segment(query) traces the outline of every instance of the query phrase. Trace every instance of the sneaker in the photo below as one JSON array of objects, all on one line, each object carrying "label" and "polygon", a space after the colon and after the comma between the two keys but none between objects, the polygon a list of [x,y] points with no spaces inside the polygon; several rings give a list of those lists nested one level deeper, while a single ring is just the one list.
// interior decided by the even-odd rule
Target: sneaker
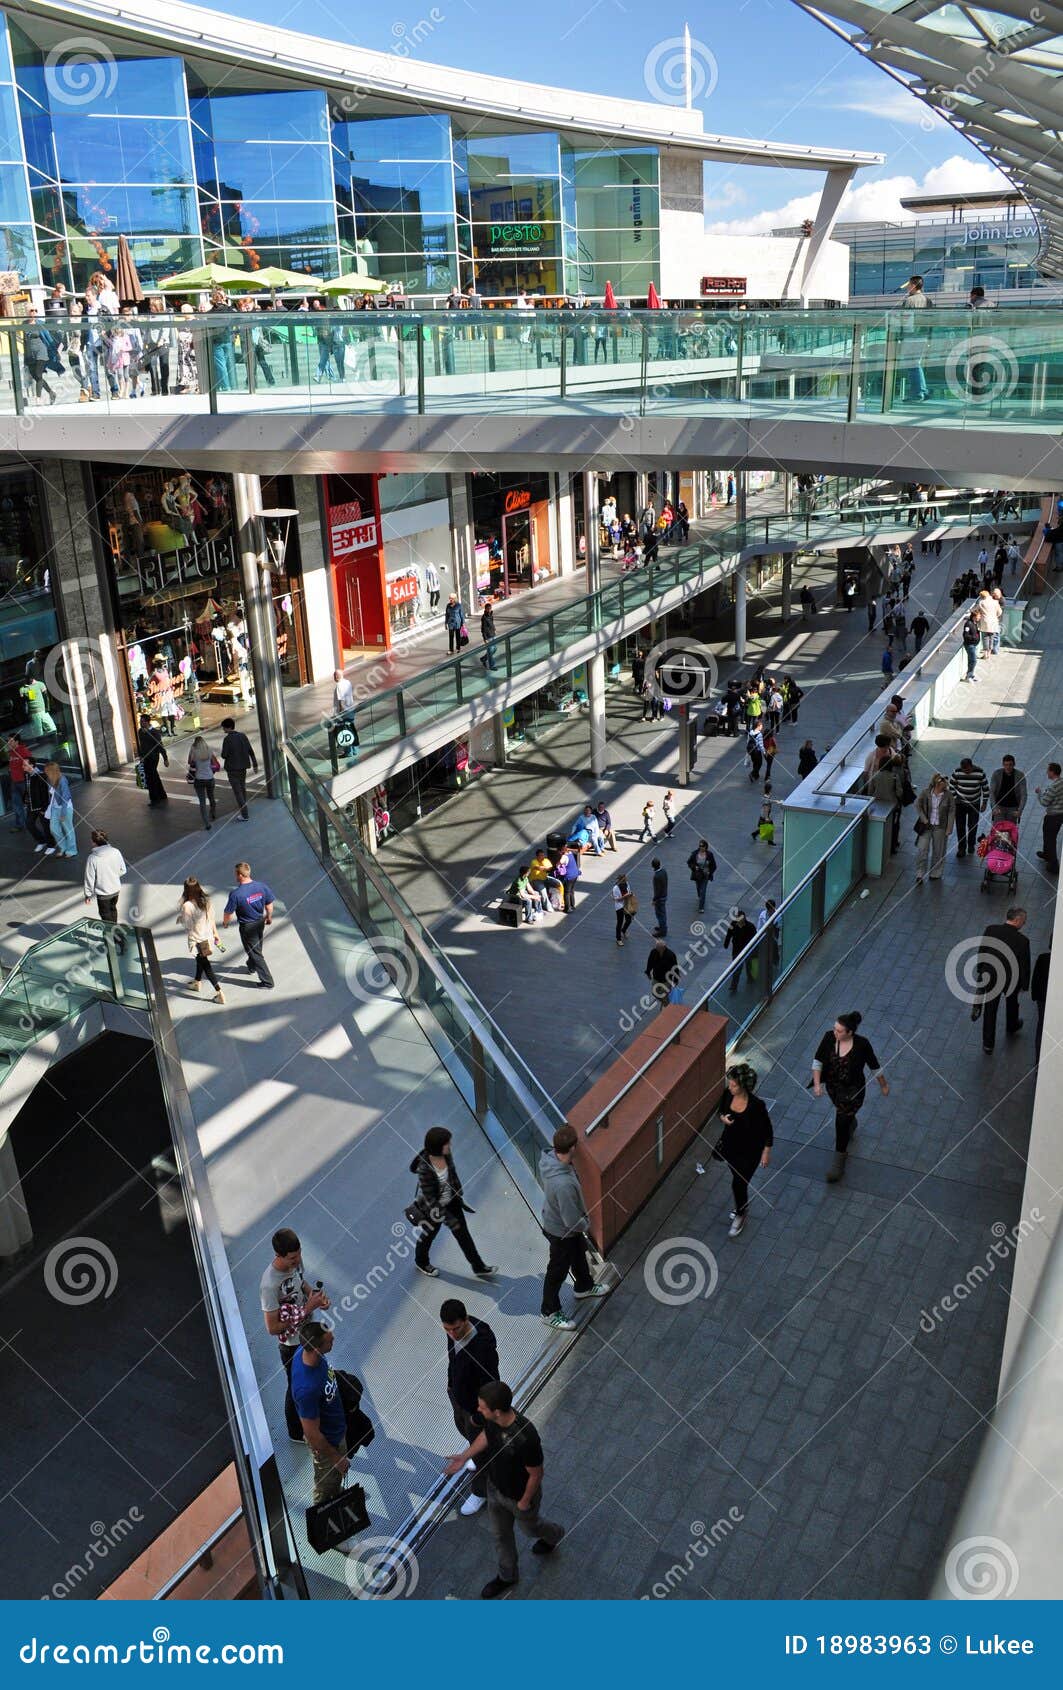
[{"label": "sneaker", "polygon": [[35,854],[39,854],[45,851],[46,847],[42,844],[38,844],[35,848]]},{"label": "sneaker", "polygon": [[419,1272],[427,1277],[432,1278],[439,1277],[439,1270],[429,1263],[425,1265],[415,1262],[415,1266]]},{"label": "sneaker", "polygon": [[574,1331],[577,1324],[559,1312],[551,1315],[544,1314],[539,1317],[544,1324],[556,1331]]},{"label": "sneaker", "polygon": [[44,852],[45,856],[53,856],[57,854],[57,849],[54,847],[45,847]]},{"label": "sneaker", "polygon": [[502,1596],[516,1584],[517,1580],[507,1581],[497,1577],[486,1583],[481,1592],[481,1599],[488,1600],[494,1599]]},{"label": "sneaker", "polygon": [[468,1517],[477,1514],[485,1505],[486,1499],[471,1493],[460,1507],[459,1512],[462,1516]]},{"label": "sneaker", "polygon": [[565,1534],[563,1530],[561,1536],[556,1542],[552,1544],[543,1539],[538,1539],[533,1543],[531,1553],[541,1556],[553,1553],[560,1543]]},{"label": "sneaker", "polygon": [[480,1279],[488,1279],[494,1277],[498,1271],[497,1266],[492,1265],[485,1266],[479,1270],[474,1270],[474,1276]]},{"label": "sneaker", "polygon": [[600,1298],[604,1297],[610,1294],[611,1288],[599,1283],[585,1291],[577,1291],[573,1294],[576,1300],[582,1300]]},{"label": "sneaker", "polygon": [[728,1237],[735,1238],[739,1236],[744,1229],[746,1223],[744,1215],[735,1214],[728,1232]]},{"label": "sneaker", "polygon": [[198,994],[201,989],[201,981],[195,980],[188,984],[187,989],[191,992]]},{"label": "sneaker", "polygon": [[304,1436],[300,1433],[298,1436],[288,1433],[288,1441],[294,1445],[307,1447]]},{"label": "sneaker", "polygon": [[215,1004],[223,1005],[225,1004],[225,1000],[223,992],[220,989],[214,996],[213,1000]]},{"label": "sneaker", "polygon": [[245,964],[246,971],[252,974],[256,972],[254,963],[249,960]]}]

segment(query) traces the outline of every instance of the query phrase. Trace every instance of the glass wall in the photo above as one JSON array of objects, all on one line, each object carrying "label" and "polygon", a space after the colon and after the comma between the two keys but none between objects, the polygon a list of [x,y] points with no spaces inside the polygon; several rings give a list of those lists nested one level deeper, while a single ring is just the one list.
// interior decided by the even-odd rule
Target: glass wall
[{"label": "glass wall", "polygon": [[148,286],[208,259],[251,272],[271,265],[328,279],[362,261],[374,275],[413,295],[440,295],[473,282],[485,298],[603,292],[608,280],[620,296],[642,298],[659,272],[659,197],[657,149],[632,145],[617,152],[578,136],[443,113],[375,114],[366,95],[351,114],[323,88],[270,86],[270,73],[241,72],[239,87],[224,67],[106,41],[63,39],[59,24],[13,12],[0,27],[0,223],[8,267],[27,279],[83,289],[93,271],[114,274],[118,236],[127,236],[142,283]]},{"label": "glass wall", "polygon": [[455,141],[455,167],[458,199],[459,237],[463,258],[462,286],[475,278],[479,292],[486,297],[511,296],[519,291],[550,295],[563,294],[563,206],[560,138],[556,133],[540,132],[505,135],[474,134]]},{"label": "glass wall", "polygon": [[926,292],[966,292],[977,283],[991,290],[1031,288],[1038,282],[1034,266],[1038,245],[1037,233],[1028,222],[988,221],[984,222],[925,224],[870,229],[865,233],[850,229],[841,237],[850,247],[850,291],[853,298],[897,293],[912,274],[923,274]]},{"label": "glass wall", "polygon": [[450,119],[443,115],[423,114],[409,117],[335,119],[332,134],[340,235],[348,265],[361,257],[372,275],[400,284],[405,293],[447,293],[458,281],[455,235],[455,204]]},{"label": "glass wall", "polygon": [[337,274],[337,226],[327,102],[324,90],[246,90],[210,93],[196,89],[192,102],[204,234],[209,244],[208,259],[252,270],[275,265],[327,278]]},{"label": "glass wall", "polygon": [[[575,210],[575,245],[579,289],[593,295],[604,295],[606,281],[611,281],[617,296],[645,297],[651,281],[660,282],[660,258],[658,158],[656,148],[634,148],[618,153],[572,144],[563,148],[562,156],[567,179],[571,180]],[[573,292],[577,284],[570,277]]]},{"label": "glass wall", "polygon": [[141,281],[146,285],[202,259],[183,62],[175,58],[121,55],[82,67],[49,56],[12,23],[11,43],[26,150],[31,200],[44,281],[81,290],[97,269],[113,275],[119,235],[126,235]]},{"label": "glass wall", "polygon": [[[49,658],[60,637],[52,588],[47,535],[41,501],[43,486],[30,468],[0,474],[0,745],[17,733],[41,762],[54,758],[68,771],[81,768],[63,666]],[[5,803],[9,803],[4,757]]]}]

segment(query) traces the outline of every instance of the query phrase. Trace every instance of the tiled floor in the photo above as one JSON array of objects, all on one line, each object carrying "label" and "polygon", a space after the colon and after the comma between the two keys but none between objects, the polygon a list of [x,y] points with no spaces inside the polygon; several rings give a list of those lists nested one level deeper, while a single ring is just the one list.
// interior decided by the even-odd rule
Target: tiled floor
[{"label": "tiled floor", "polygon": [[[533,1406],[546,1449],[545,1512],[569,1528],[559,1553],[541,1561],[522,1552],[518,1596],[560,1598],[918,1598],[928,1593],[995,1397],[1011,1266],[991,1253],[1019,1217],[1033,1084],[1033,1008],[1026,999],[1023,1032],[985,1057],[966,1003],[951,992],[957,952],[1003,913],[1003,893],[980,896],[978,861],[949,859],[943,882],[915,889],[910,828],[889,874],[843,912],[746,1041],[742,1054],[757,1068],[776,1131],[771,1169],[756,1178],[750,1221],[740,1240],[726,1238],[730,1187],[718,1165],[698,1176],[715,1131],[684,1157],[613,1252],[626,1277]],[[1063,738],[1063,604],[1053,601],[1030,644],[984,665],[978,687],[962,687],[917,752],[917,775],[969,752],[989,770],[1007,748],[1034,778]],[[859,1007],[891,1085],[888,1101],[872,1089],[841,1185],[823,1182],[833,1142],[830,1109],[806,1089],[813,1049],[835,1013]],[[485,1521],[451,1518],[420,1554],[418,1597],[473,1596],[495,1569]],[[1029,811],[1023,829],[1019,887],[1034,955],[1048,943],[1057,885],[1037,864],[1038,818]],[[666,1262],[686,1257],[692,1271],[671,1286],[649,1252]],[[970,1274],[970,1295],[942,1316],[941,1297]]]}]

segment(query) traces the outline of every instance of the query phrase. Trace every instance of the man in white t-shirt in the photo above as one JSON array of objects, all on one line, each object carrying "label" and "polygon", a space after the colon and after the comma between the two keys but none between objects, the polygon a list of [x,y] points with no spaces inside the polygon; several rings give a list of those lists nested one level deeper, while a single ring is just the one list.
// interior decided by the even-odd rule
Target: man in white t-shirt
[{"label": "man in white t-shirt", "polygon": [[310,1287],[306,1281],[298,1235],[291,1228],[281,1228],[272,1237],[273,1259],[263,1274],[260,1287],[260,1300],[267,1332],[278,1340],[279,1356],[287,1380],[284,1409],[288,1436],[292,1442],[304,1442],[301,1421],[292,1398],[290,1384],[291,1362],[299,1347],[298,1333],[301,1322],[319,1310],[329,1308],[329,1299],[322,1289]]}]

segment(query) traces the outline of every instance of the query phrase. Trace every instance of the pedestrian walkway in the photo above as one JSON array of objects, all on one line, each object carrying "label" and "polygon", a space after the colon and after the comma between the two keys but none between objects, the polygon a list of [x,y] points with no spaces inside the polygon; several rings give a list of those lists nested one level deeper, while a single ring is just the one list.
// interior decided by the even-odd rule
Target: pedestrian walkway
[{"label": "pedestrian walkway", "polygon": [[[445,1297],[457,1296],[495,1328],[507,1371],[525,1372],[548,1340],[538,1317],[542,1237],[521,1186],[497,1157],[368,943],[360,936],[284,805],[260,803],[246,827],[232,820],[165,846],[134,865],[121,908],[154,933],[175,1020],[178,1045],[231,1271],[297,1535],[309,1497],[310,1459],[284,1437],[283,1376],[259,1309],[259,1280],[272,1255],[269,1239],[279,1225],[292,1225],[301,1236],[308,1277],[326,1282],[338,1324],[334,1360],[362,1377],[377,1439],[355,1464],[378,1535],[390,1535],[438,1476],[455,1436],[445,1391],[446,1351],[437,1311]],[[265,993],[247,973],[235,928],[223,933],[228,952],[215,962],[228,1000],[220,1007],[187,991],[193,968],[175,915],[182,878],[194,872],[213,896],[219,922],[235,859],[245,855],[277,895],[277,919],[264,946],[278,989]],[[500,1274],[491,1284],[475,1280],[447,1233],[433,1247],[438,1280],[416,1274],[404,1209],[415,1193],[409,1162],[434,1124],[450,1127],[477,1244]],[[347,1595],[347,1563],[338,1555],[308,1556],[315,1595]],[[56,928],[84,911],[79,894],[53,904],[46,925]],[[20,931],[8,939],[22,950],[32,935]],[[62,1179],[61,1144],[54,1155],[54,1178]]]},{"label": "pedestrian walkway", "polygon": [[[598,781],[589,774],[589,723],[577,713],[502,770],[490,774],[381,847],[381,861],[408,902],[454,961],[504,1033],[563,1108],[573,1101],[657,1011],[644,972],[652,943],[651,860],[656,854],[669,874],[669,941],[682,966],[688,1002],[722,974],[729,958],[720,945],[732,910],[740,907],[755,922],[766,896],[781,897],[781,810],[774,847],[751,837],[759,821],[762,787],[749,781],[742,738],[701,739],[691,787],[679,788],[676,722],[647,723],[626,679],[608,693],[609,773]],[[695,631],[719,664],[720,685],[762,663],[792,674],[805,693],[797,723],[784,726],[772,781],[773,799],[783,798],[797,783],[797,753],[807,737],[820,755],[842,727],[862,712],[881,690],[882,636],[868,636],[865,609],[834,610],[834,557],[804,562],[800,575],[827,609],[816,616],[780,624],[777,580],[750,601],[748,662],[737,666],[727,621]],[[619,851],[582,859],[576,911],[515,932],[498,924],[495,904],[514,874],[552,830],[568,828],[588,799],[602,797],[612,812]],[[941,557],[917,558],[909,615],[922,605],[934,630],[953,611],[947,590],[957,570],[974,561],[975,542],[946,542]],[[612,885],[618,871],[627,873],[641,907],[622,950],[615,945]],[[702,835],[709,839],[719,867],[701,915],[686,864]],[[655,799],[658,831],[663,829],[662,799],[671,786],[678,818],[673,839],[640,844],[641,810],[647,796]]]},{"label": "pedestrian walkway", "polygon": [[[728,1241],[729,1179],[706,1155],[719,1130],[711,1123],[611,1252],[626,1276],[530,1408],[546,1447],[544,1512],[568,1527],[560,1552],[540,1561],[523,1552],[517,1599],[925,1598],[942,1555],[996,1395],[1034,1083],[1029,1002],[1022,1033],[985,1057],[956,973],[987,920],[1002,918],[1005,894],[980,895],[980,863],[949,856],[944,882],[914,888],[912,829],[904,825],[901,850],[884,877],[841,913],[744,1042],[741,1055],[758,1070],[776,1131],[770,1170],[758,1174],[746,1233]],[[1063,606],[1053,599],[1030,644],[991,660],[976,687],[960,687],[915,754],[915,785],[969,753],[990,772],[1009,749],[1032,779],[1063,738]],[[887,1101],[872,1087],[841,1185],[824,1182],[833,1142],[832,1109],[807,1090],[812,1052],[835,1014],[858,1008],[892,1087]],[[473,1597],[495,1568],[484,1523],[452,1517],[420,1553],[417,1598]],[[1037,864],[1038,818],[1026,812],[1018,888],[1035,957],[1050,937],[1056,887]]]}]

